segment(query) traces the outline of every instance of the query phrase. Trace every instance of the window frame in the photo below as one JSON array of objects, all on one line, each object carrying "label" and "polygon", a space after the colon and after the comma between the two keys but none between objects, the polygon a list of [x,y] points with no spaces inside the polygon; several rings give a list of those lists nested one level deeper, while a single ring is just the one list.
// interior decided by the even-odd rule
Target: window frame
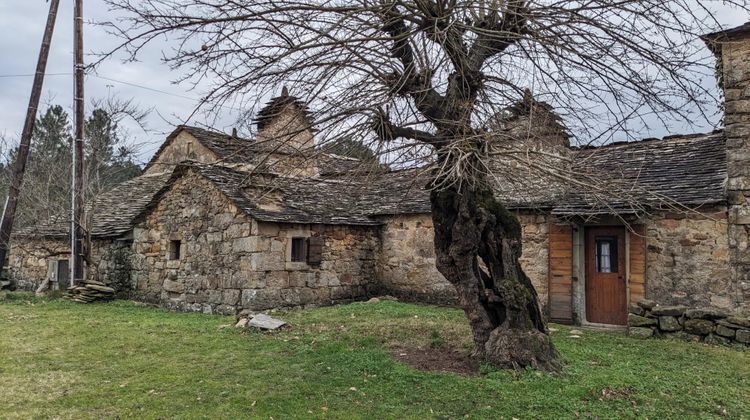
[{"label": "window frame", "polygon": [[[309,249],[307,239],[307,237],[298,236],[294,236],[290,238],[290,247],[289,262],[296,263],[303,263],[307,264],[308,254]],[[296,243],[299,246],[295,246]]]},{"label": "window frame", "polygon": [[180,261],[182,258],[182,241],[179,239],[170,239],[168,247],[168,261]]},{"label": "window frame", "polygon": [[[596,236],[594,239],[595,251],[596,273],[619,273],[619,259],[618,238],[615,236]],[[609,244],[609,253],[605,256],[609,258],[609,271],[603,271],[602,257],[606,255],[601,253],[602,247],[600,246],[606,243]]]}]

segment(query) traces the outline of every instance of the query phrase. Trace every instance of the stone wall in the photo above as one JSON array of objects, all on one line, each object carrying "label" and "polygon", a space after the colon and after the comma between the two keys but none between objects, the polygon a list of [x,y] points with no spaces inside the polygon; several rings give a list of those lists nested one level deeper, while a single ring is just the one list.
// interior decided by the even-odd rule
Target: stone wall
[{"label": "stone wall", "polygon": [[665,304],[677,304],[695,307],[711,307],[729,310],[737,309],[738,305],[732,292],[730,260],[728,246],[727,223],[727,214],[724,208],[705,209],[705,215],[673,214],[667,213],[655,216],[645,221],[647,238],[646,285],[646,297]]},{"label": "stone wall", "polygon": [[[18,289],[25,290],[36,290],[43,281],[48,277],[49,261],[54,260],[69,259],[70,248],[66,239],[47,239],[31,237],[14,237],[11,242],[8,260],[10,277]],[[56,288],[56,284],[52,284],[53,288]]]},{"label": "stone wall", "polygon": [[727,149],[727,189],[729,204],[728,232],[729,236],[729,255],[732,269],[731,288],[735,300],[742,311],[750,314],[750,38],[746,36],[738,41],[721,44],[721,55],[723,74],[722,78],[725,100],[725,114],[724,119]]},{"label": "stone wall", "polygon": [[180,131],[156,157],[149,167],[145,170],[144,174],[151,174],[167,172],[171,172],[177,164],[187,160],[190,160],[202,163],[210,163],[215,162],[217,158],[216,154],[204,146],[196,139],[192,135],[185,131]]},{"label": "stone wall", "polygon": [[91,263],[87,268],[87,278],[101,282],[115,289],[118,297],[128,297],[133,288],[131,277],[132,247],[132,241],[128,239],[113,239],[103,240],[92,240],[92,254]]},{"label": "stone wall", "polygon": [[[134,230],[132,275],[136,298],[159,303],[173,309],[208,312],[233,313],[241,309],[260,310],[278,307],[328,304],[367,297],[367,285],[375,278],[375,252],[378,240],[374,228],[365,227],[288,225],[272,223],[259,223],[247,216],[209,183],[193,172],[189,172],[175,182]],[[324,238],[322,261],[318,267],[302,262],[289,262],[291,237],[319,236]],[[170,242],[180,240],[180,259],[169,259]]]},{"label": "stone wall", "polygon": [[[70,248],[67,238],[50,239],[31,237],[19,237],[12,240],[9,258],[9,265],[11,278],[19,289],[26,290],[36,290],[49,275],[49,261],[68,260],[70,256]],[[86,274],[88,279],[96,280],[106,284],[125,294],[130,289],[129,268],[131,253],[129,241],[110,239],[93,239],[91,246],[91,264],[87,266]],[[53,290],[57,290],[57,285],[54,281],[50,286]]]},{"label": "stone wall", "polygon": [[[435,269],[434,237],[432,221],[429,214],[395,216],[383,219],[384,225],[381,231],[381,243],[382,249],[379,256],[377,270],[378,286],[381,294],[390,294],[409,299],[438,303],[454,303],[456,298],[454,287]],[[548,230],[547,217],[530,213],[518,213],[523,229],[523,254],[521,258],[522,267],[531,279],[538,293],[541,304],[546,307],[547,301],[548,271]]]},{"label": "stone wall", "polygon": [[628,331],[629,335],[642,338],[657,337],[669,337],[713,344],[731,346],[741,349],[750,348],[750,318],[731,314],[711,308],[703,308],[691,309],[685,306],[665,306],[657,305],[653,300],[642,300],[630,307],[628,318]]},{"label": "stone wall", "polygon": [[383,220],[384,225],[381,229],[380,238],[382,248],[378,259],[377,270],[378,285],[380,294],[391,294],[405,299],[436,303],[451,304],[456,302],[455,289],[438,271],[435,265],[434,234],[431,216],[425,214],[393,216]]},{"label": "stone wall", "polygon": [[258,131],[256,140],[259,144],[267,147],[272,150],[291,151],[303,151],[312,149],[315,145],[314,140],[314,134],[309,122],[306,118],[303,110],[300,110],[297,105],[293,103],[289,103],[270,120],[263,129]]}]

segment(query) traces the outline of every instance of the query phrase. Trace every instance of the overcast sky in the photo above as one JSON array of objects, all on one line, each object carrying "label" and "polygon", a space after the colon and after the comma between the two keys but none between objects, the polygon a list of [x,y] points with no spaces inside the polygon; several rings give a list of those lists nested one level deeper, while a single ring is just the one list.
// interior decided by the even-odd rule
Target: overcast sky
[{"label": "overcast sky", "polygon": [[[114,95],[126,99],[133,98],[142,108],[154,108],[147,120],[150,131],[146,133],[131,125],[129,129],[130,138],[137,145],[140,163],[145,163],[170,131],[179,123],[207,124],[225,132],[230,132],[236,118],[231,111],[223,113],[218,120],[206,120],[204,115],[192,115],[201,91],[190,91],[189,87],[172,84],[176,77],[161,61],[161,48],[168,48],[169,42],[159,44],[153,44],[139,56],[139,62],[123,64],[120,60],[112,60],[99,66],[97,74],[88,76],[86,82],[87,107],[93,99]],[[17,139],[21,130],[31,88],[32,78],[49,5],[45,0],[0,0],[0,44],[3,59],[0,66],[0,134],[11,140]],[[61,104],[71,115],[73,82],[72,69],[72,19],[73,1],[62,0],[52,45],[42,97],[42,109],[48,104]],[[118,42],[100,28],[88,23],[85,27],[85,51],[105,51]],[[101,0],[87,0],[84,12],[87,21],[98,21],[106,19],[110,13]],[[734,27],[749,20],[746,14],[726,8],[719,10],[718,17],[725,27]],[[657,128],[644,136],[657,137],[692,130],[676,125],[669,129]],[[718,114],[716,120],[698,127],[698,131],[710,131],[719,119]],[[87,55],[86,62],[94,61],[94,57]]]},{"label": "overcast sky", "polygon": [[[190,117],[201,95],[187,86],[181,86],[171,83],[176,77],[160,60],[165,43],[148,48],[136,63],[122,63],[121,58],[104,63],[91,75],[86,78],[85,92],[88,111],[92,100],[114,95],[124,99],[132,99],[144,109],[154,109],[147,118],[148,132],[143,131],[133,124],[128,124],[129,136],[139,151],[139,162],[144,164],[175,125],[186,122],[199,125],[208,123],[220,130],[230,132],[236,116],[226,115],[218,121],[207,121],[202,114]],[[0,62],[0,134],[11,140],[19,139],[28,103],[34,71],[50,3],[43,0],[0,0],[0,34],[0,50],[4,58]],[[40,107],[43,111],[48,104],[59,104],[67,110],[72,120],[73,62],[73,0],[62,0],[54,33]],[[87,64],[97,58],[88,53],[106,51],[118,42],[98,26],[87,24],[84,29],[84,44]],[[100,0],[86,0],[84,7],[85,20],[90,21],[102,21],[110,13]]]}]

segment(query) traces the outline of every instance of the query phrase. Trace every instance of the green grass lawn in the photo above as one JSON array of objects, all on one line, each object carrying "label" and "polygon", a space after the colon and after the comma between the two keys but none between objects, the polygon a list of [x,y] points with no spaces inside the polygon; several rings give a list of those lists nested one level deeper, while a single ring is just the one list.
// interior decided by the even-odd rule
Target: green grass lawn
[{"label": "green grass lawn", "polygon": [[621,334],[585,330],[582,338],[568,338],[569,327],[556,326],[553,338],[567,365],[559,377],[530,371],[518,372],[496,371],[485,366],[474,376],[420,371],[392,359],[389,348],[440,345],[467,349],[470,338],[466,322],[459,310],[388,301],[276,313],[294,326],[277,333],[244,332],[227,326],[234,318],[199,314],[173,313],[123,301],[106,304],[82,305],[60,300],[39,300],[26,295],[0,295],[0,418],[58,417],[63,418],[137,417],[142,418],[251,417],[280,419],[294,417],[371,418],[552,418],[587,417],[612,418],[717,417],[750,418],[750,353],[676,341],[631,339]]}]

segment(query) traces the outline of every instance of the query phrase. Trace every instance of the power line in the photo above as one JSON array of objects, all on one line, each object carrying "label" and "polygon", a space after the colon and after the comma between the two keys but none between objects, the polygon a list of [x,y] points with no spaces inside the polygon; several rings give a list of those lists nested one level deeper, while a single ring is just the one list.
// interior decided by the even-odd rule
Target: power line
[{"label": "power line", "polygon": [[[88,76],[94,77],[103,80],[118,83],[137,88],[165,95],[183,99],[198,103],[206,103],[203,100],[154,88],[142,85],[132,82],[125,81],[112,78],[95,74],[89,74]],[[5,75],[0,75],[0,78],[11,78],[32,77],[36,74],[9,74]],[[73,75],[73,73],[48,73],[44,76],[68,76]],[[241,111],[241,109],[227,105],[218,105],[219,107],[237,111]]]},{"label": "power line", "polygon": [[[34,72],[29,74],[16,74],[0,75],[0,78],[12,78],[29,77],[33,77],[35,76]],[[68,76],[74,74],[72,73],[46,73],[45,76]]]},{"label": "power line", "polygon": [[146,90],[171,96],[189,100],[197,102],[201,101],[195,98],[169,92],[145,86],[134,83],[115,79],[103,76],[97,75],[89,75],[96,78],[104,80],[122,84]]}]

